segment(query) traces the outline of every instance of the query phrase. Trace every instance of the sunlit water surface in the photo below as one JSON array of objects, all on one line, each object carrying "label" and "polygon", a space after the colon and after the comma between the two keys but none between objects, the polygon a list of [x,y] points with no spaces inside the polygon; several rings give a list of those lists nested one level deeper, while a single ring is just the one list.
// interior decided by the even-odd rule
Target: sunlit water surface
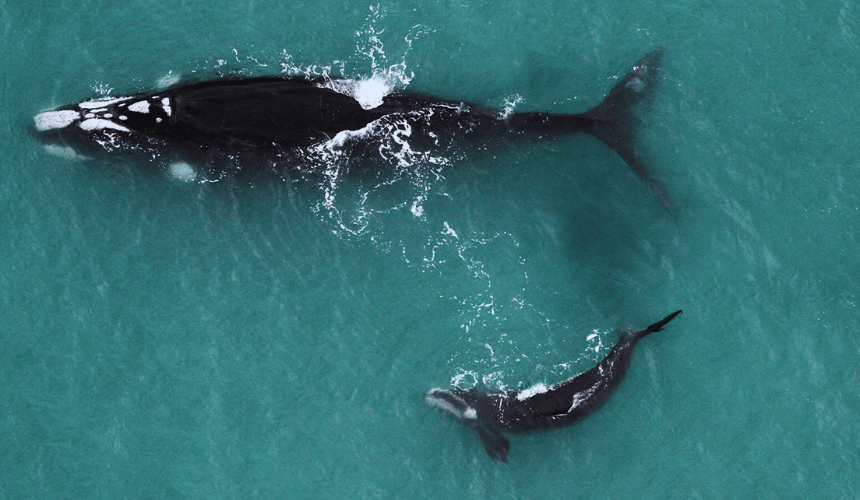
[{"label": "sunlit water surface", "polygon": [[[858,258],[860,159],[856,149],[860,10],[857,4],[657,2],[624,5],[560,2],[362,4],[331,0],[301,6],[279,2],[72,2],[52,0],[38,5],[0,1],[3,60],[0,185],[0,498],[856,498],[860,493]],[[486,150],[453,143],[428,152],[411,147],[408,134],[394,135],[369,169],[320,149],[311,173],[204,183],[179,181],[156,169],[121,161],[75,161],[49,154],[27,134],[33,115],[52,106],[226,74],[330,74],[363,80],[369,106],[388,88],[403,88],[510,110],[582,111],[597,103],[629,66],[657,44],[666,48],[657,99],[644,117],[639,139],[675,206],[665,210],[613,152],[591,137],[499,144]],[[430,387],[455,385],[513,389],[556,383],[587,369],[610,350],[620,331],[642,327],[681,307],[685,314],[638,346],[629,375],[607,407],[574,427],[548,433],[513,436],[507,465],[489,459],[475,433],[426,405],[421,395]]]}]

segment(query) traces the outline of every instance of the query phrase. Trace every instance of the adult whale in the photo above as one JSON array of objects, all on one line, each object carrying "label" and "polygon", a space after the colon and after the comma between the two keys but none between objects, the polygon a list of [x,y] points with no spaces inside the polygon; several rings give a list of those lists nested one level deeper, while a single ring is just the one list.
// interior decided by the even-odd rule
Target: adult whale
[{"label": "adult whale", "polygon": [[610,91],[600,104],[581,114],[530,112],[503,113],[498,110],[404,91],[394,91],[372,105],[363,105],[354,97],[355,81],[319,77],[275,77],[229,78],[178,85],[168,89],[120,97],[103,97],[61,107],[35,115],[33,127],[39,139],[53,152],[86,157],[117,152],[142,152],[147,156],[159,156],[165,151],[183,151],[188,158],[228,157],[242,151],[276,155],[298,148],[306,148],[329,141],[337,145],[347,142],[367,143],[390,131],[389,127],[374,126],[381,122],[406,121],[414,138],[416,130],[433,141],[441,135],[482,135],[493,131],[518,135],[534,133],[541,137],[578,133],[593,135],[613,149],[664,203],[668,204],[662,188],[635,150],[636,117],[633,108],[652,94],[663,49],[657,48],[640,60]]},{"label": "adult whale", "polygon": [[486,393],[473,389],[431,389],[425,395],[426,403],[445,411],[461,422],[473,427],[478,431],[485,449],[490,456],[501,461],[506,461],[509,449],[509,441],[502,435],[502,431],[521,432],[552,429],[572,424],[601,407],[622,381],[629,367],[635,344],[648,334],[659,331],[670,321],[683,311],[679,310],[642,330],[624,334],[607,356],[591,369],[569,380],[550,387],[539,384],[523,391],[509,391]]}]

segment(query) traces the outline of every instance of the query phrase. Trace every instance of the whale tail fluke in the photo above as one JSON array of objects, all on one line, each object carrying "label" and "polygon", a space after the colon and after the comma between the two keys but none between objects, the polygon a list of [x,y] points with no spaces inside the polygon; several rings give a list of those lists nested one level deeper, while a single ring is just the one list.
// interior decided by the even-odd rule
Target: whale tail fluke
[{"label": "whale tail fluke", "polygon": [[671,207],[669,200],[660,182],[638,152],[636,146],[636,133],[639,123],[636,108],[651,101],[658,79],[658,73],[664,49],[657,47],[638,61],[634,67],[611,89],[602,102],[590,110],[580,114],[567,114],[536,112],[515,112],[508,118],[511,128],[516,131],[532,130],[547,134],[572,133],[586,133],[591,134],[614,150],[657,197],[664,206]]},{"label": "whale tail fluke", "polygon": [[669,207],[670,203],[661,183],[641,157],[636,148],[636,131],[640,122],[635,113],[637,105],[646,104],[651,100],[658,80],[658,72],[662,58],[663,48],[657,47],[637,62],[632,69],[611,90],[600,104],[581,115],[593,121],[589,132],[614,150],[659,199],[663,205]]},{"label": "whale tail fluke", "polygon": [[667,324],[677,316],[682,313],[682,310],[678,310],[669,315],[661,320],[634,334],[637,340],[642,338],[652,333],[656,332],[661,331],[666,324]]}]

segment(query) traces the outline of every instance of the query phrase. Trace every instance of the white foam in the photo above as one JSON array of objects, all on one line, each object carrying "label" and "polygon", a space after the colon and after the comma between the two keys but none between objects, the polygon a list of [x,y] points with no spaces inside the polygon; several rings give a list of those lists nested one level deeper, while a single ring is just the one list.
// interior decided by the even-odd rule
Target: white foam
[{"label": "white foam", "polygon": [[519,392],[516,397],[518,401],[523,401],[538,394],[546,393],[550,389],[543,383],[538,383],[531,387]]},{"label": "white foam", "polygon": [[588,400],[597,388],[599,384],[596,384],[587,390],[576,393],[572,399],[571,406],[568,411],[569,413]]},{"label": "white foam", "polygon": [[451,380],[451,385],[458,387],[473,387],[477,384],[478,376],[475,372],[471,371],[464,371],[454,376]]},{"label": "white foam", "polygon": [[79,116],[79,112],[72,110],[62,110],[60,111],[51,111],[38,114],[34,119],[37,130],[42,131],[63,128],[75,122]]},{"label": "white foam", "polygon": [[523,101],[523,97],[519,95],[514,95],[505,99],[503,107],[501,114],[501,119],[506,119],[510,117],[514,112],[517,105]]},{"label": "white foam", "polygon": [[351,130],[345,130],[337,133],[334,137],[323,143],[324,147],[330,151],[344,147],[347,142],[355,138],[360,138],[365,137],[370,133],[371,133],[374,122],[372,122],[361,129],[353,131]]},{"label": "white foam", "polygon": [[121,102],[126,101],[131,99],[131,97],[120,97],[116,98],[106,97],[104,98],[100,98],[87,101],[78,104],[78,107],[82,109],[91,109],[100,108]]},{"label": "white foam", "polygon": [[424,207],[420,204],[423,200],[423,196],[419,195],[413,202],[412,206],[410,208],[411,213],[417,218],[423,217],[424,213]]},{"label": "white foam", "polygon": [[354,97],[364,109],[372,109],[381,105],[385,96],[391,92],[392,88],[380,77],[374,77],[368,80],[362,80],[355,82],[354,91]]},{"label": "white foam", "polygon": [[108,131],[104,131],[103,133],[99,135],[94,138],[96,143],[98,143],[101,147],[107,151],[113,151],[122,148],[123,144],[122,140],[118,136],[112,132]]},{"label": "white foam", "polygon": [[169,171],[172,178],[184,182],[194,182],[197,178],[197,171],[192,165],[186,162],[176,162],[170,164]]},{"label": "white foam", "polygon": [[375,75],[369,79],[362,80],[344,79],[328,79],[323,83],[317,84],[318,87],[327,88],[348,96],[353,98],[361,105],[363,109],[372,109],[381,105],[385,97],[394,89],[393,85],[389,84],[384,75]]},{"label": "white foam", "polygon": [[87,131],[111,129],[127,132],[131,132],[130,129],[109,120],[103,119],[87,119],[80,123],[79,122],[79,127],[84,130]]},{"label": "white foam", "polygon": [[131,111],[144,114],[149,114],[150,104],[147,100],[142,100],[144,101],[139,101],[135,103],[128,106],[128,109]]}]

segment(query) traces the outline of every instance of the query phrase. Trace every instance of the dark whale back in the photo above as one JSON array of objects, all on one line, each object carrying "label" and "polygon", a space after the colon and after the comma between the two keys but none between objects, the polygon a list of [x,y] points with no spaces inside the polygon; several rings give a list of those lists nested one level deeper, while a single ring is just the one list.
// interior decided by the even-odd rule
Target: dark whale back
[{"label": "dark whale back", "polygon": [[240,80],[207,82],[182,88],[172,93],[177,110],[173,118],[174,133],[187,139],[220,138],[232,144],[241,144],[254,147],[305,147],[333,137],[340,131],[360,129],[374,119],[354,98],[316,85],[311,80],[264,77]]},{"label": "dark whale back", "polygon": [[636,343],[642,338],[654,332],[659,331],[670,321],[680,314],[680,310],[642,330],[624,334],[609,353],[595,366],[583,373],[569,380],[553,386],[542,392],[538,391],[525,397],[520,393],[512,393],[506,398],[499,424],[502,428],[516,432],[553,428],[572,424],[603,406],[623,380],[629,368]]},{"label": "dark whale back", "polygon": [[[177,84],[171,88],[118,97],[105,97],[72,104],[35,115],[32,129],[49,151],[70,157],[74,153],[87,157],[120,152],[148,158],[199,160],[208,178],[217,179],[228,173],[207,163],[209,159],[250,157],[253,168],[271,172],[282,158],[302,157],[308,146],[343,149],[348,154],[409,138],[417,151],[440,145],[438,138],[468,136],[483,143],[482,150],[498,137],[550,138],[577,133],[590,134],[611,147],[668,208],[670,202],[658,180],[644,162],[636,149],[637,105],[650,100],[656,86],[662,50],[657,48],[637,62],[596,107],[579,114],[536,112],[508,113],[460,101],[451,101],[417,93],[374,87],[369,92],[374,98],[365,100],[366,81],[317,77],[283,76],[220,78],[212,81]],[[295,165],[290,161],[283,161],[285,168]]]}]

